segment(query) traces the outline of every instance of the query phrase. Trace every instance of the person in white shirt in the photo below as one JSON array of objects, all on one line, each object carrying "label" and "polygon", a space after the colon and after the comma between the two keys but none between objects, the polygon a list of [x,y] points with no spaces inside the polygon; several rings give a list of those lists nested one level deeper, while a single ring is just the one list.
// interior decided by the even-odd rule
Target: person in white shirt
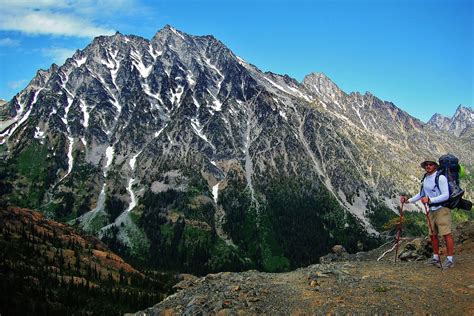
[{"label": "person in white shirt", "polygon": [[429,205],[429,211],[428,215],[430,219],[433,232],[430,231],[430,237],[432,244],[433,252],[433,256],[427,263],[436,266],[440,264],[438,234],[444,237],[447,249],[447,258],[443,264],[443,268],[454,268],[454,242],[451,230],[451,216],[450,209],[438,204],[449,199],[449,192],[448,181],[444,175],[438,175],[438,186],[435,181],[437,174],[438,165],[435,161],[427,160],[421,163],[421,167],[425,169],[426,173],[422,185],[421,192],[409,199],[405,196],[400,197],[401,203],[414,203],[420,200],[424,204]]}]

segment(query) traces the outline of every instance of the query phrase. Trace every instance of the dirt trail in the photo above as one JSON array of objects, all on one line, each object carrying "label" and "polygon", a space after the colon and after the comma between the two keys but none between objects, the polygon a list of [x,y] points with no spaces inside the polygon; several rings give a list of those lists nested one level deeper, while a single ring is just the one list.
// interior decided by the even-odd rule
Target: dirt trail
[{"label": "dirt trail", "polygon": [[374,260],[386,249],[378,249],[379,253],[368,253],[364,261],[348,261],[317,264],[286,273],[265,273],[254,271],[235,273],[226,272],[208,275],[202,278],[190,278],[178,284],[181,290],[153,307],[136,314],[145,315],[217,314],[222,315],[282,315],[318,315],[375,314],[404,315],[408,314],[425,315],[474,315],[474,223],[470,222],[465,226],[463,232],[455,234],[457,242],[455,260],[455,267],[442,271],[437,267],[427,265],[422,261],[401,261],[393,262],[393,253],[390,253],[380,261]]},{"label": "dirt trail", "polygon": [[[457,315],[474,315],[474,243],[470,241],[457,247],[456,264],[454,268],[442,271],[436,267],[426,265],[422,262],[375,262],[371,261],[340,263],[347,274],[344,280],[330,273],[327,277],[311,278],[313,272],[311,267],[286,274],[276,274],[273,281],[276,286],[280,284],[291,284],[301,293],[297,297],[281,298],[286,300],[299,302],[300,307],[295,310],[295,315],[299,312],[305,313],[342,314],[357,312],[371,314],[378,313],[403,314],[407,313],[422,314]],[[317,284],[309,285],[313,278]]]}]

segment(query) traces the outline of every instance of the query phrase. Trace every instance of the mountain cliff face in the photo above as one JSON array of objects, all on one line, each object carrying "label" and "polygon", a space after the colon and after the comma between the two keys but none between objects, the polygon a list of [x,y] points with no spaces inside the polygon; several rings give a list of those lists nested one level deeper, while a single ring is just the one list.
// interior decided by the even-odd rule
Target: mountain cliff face
[{"label": "mountain cliff face", "polygon": [[459,137],[472,137],[473,133],[474,121],[474,113],[471,108],[460,105],[457,109],[455,113],[452,118],[448,118],[439,114],[434,114],[427,124],[432,126],[438,130],[445,131]]},{"label": "mountain cliff face", "polygon": [[262,71],[237,56],[213,36],[190,36],[167,25],[150,40],[135,36],[119,34],[98,37],[82,51],[78,51],[61,66],[53,65],[46,71],[40,70],[27,87],[2,108],[4,124],[0,137],[3,158],[5,202],[12,204],[38,208],[49,216],[73,223],[97,235],[120,250],[164,268],[188,270],[198,273],[218,270],[257,267],[272,271],[312,263],[334,243],[342,243],[350,250],[356,250],[358,243],[370,248],[381,217],[395,209],[399,192],[414,192],[418,189],[419,161],[448,152],[456,153],[469,168],[472,164],[472,142],[462,138],[454,143],[448,133],[435,131],[389,102],[383,101],[369,93],[346,93],[323,74],[311,73],[300,83],[290,77]]}]

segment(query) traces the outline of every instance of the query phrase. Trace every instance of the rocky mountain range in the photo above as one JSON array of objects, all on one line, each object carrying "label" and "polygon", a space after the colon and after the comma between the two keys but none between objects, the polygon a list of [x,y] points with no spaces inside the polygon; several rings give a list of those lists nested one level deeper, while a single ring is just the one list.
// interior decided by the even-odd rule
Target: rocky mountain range
[{"label": "rocky mountain range", "polygon": [[472,138],[473,133],[472,131],[474,127],[474,112],[471,107],[459,105],[454,115],[450,118],[444,116],[439,114],[434,114],[428,122],[428,124],[433,126],[439,130],[448,132],[455,135],[460,137],[470,135]]},{"label": "rocky mountain range", "polygon": [[369,93],[346,93],[322,73],[310,73],[301,83],[288,76],[264,72],[236,55],[213,36],[192,36],[167,25],[150,40],[136,36],[119,34],[97,37],[84,50],[79,50],[61,66],[53,64],[48,70],[40,70],[27,87],[1,108],[2,203],[40,209],[46,216],[68,222],[99,236],[114,249],[162,268],[202,273],[226,269],[260,268],[269,271],[285,270],[313,262],[335,244],[344,244],[350,251],[374,246],[384,220],[397,209],[397,197],[401,192],[416,193],[421,175],[418,161],[450,152],[456,154],[470,171],[473,164],[473,141],[466,133],[459,133],[454,140],[450,133],[414,118],[390,102],[384,101]]}]

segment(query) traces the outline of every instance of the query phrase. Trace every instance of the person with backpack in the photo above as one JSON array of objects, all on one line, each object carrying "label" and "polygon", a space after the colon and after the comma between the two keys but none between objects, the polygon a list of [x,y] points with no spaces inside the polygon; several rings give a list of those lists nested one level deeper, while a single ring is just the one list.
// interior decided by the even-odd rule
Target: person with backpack
[{"label": "person with backpack", "polygon": [[423,178],[420,192],[409,199],[405,196],[400,197],[401,203],[414,203],[420,200],[424,204],[429,206],[428,218],[429,224],[433,226],[430,229],[430,238],[432,243],[433,253],[433,257],[426,262],[436,267],[440,265],[439,244],[438,235],[443,236],[447,247],[447,259],[442,263],[442,268],[454,268],[454,242],[451,230],[451,222],[452,224],[450,209],[442,204],[450,199],[450,195],[448,181],[447,177],[443,174],[437,172],[439,166],[437,162],[433,160],[425,160],[420,165],[426,172]]}]

